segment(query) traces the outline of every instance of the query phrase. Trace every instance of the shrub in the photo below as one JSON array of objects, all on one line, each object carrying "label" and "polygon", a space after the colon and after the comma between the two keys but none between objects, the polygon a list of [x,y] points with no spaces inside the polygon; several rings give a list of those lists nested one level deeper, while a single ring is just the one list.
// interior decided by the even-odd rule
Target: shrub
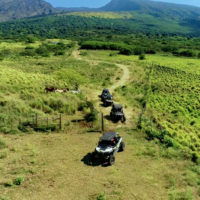
[{"label": "shrub", "polygon": [[100,194],[97,198],[97,200],[106,200],[105,192],[104,194]]},{"label": "shrub", "polygon": [[60,56],[65,54],[66,53],[62,50],[59,50],[55,52],[54,55],[56,56]]},{"label": "shrub", "polygon": [[49,50],[45,47],[47,46],[41,45],[36,49],[36,51],[35,52],[39,55],[44,57],[48,57],[49,55]]},{"label": "shrub", "polygon": [[140,56],[139,54],[139,60],[145,60],[145,54],[141,54]]},{"label": "shrub", "polygon": [[90,113],[86,114],[85,117],[84,117],[87,122],[92,122],[97,121],[98,117],[98,113],[97,110],[93,109],[92,110],[91,108]]},{"label": "shrub", "polygon": [[167,45],[168,46],[164,46],[162,49],[162,51],[167,52],[174,52],[178,50],[179,49],[175,46]]},{"label": "shrub", "polygon": [[133,53],[133,49],[129,48],[122,48],[122,50],[121,48],[119,53],[123,55],[132,55]]},{"label": "shrub", "polygon": [[90,112],[85,115],[85,117],[84,117],[87,122],[93,122],[97,121],[98,117],[98,112],[94,107],[94,105],[90,102],[88,102],[88,107],[90,108]]},{"label": "shrub", "polygon": [[198,153],[194,152],[192,155],[192,161],[198,164],[200,163],[200,155],[199,157]]},{"label": "shrub", "polygon": [[180,56],[191,57],[195,57],[196,56],[194,52],[190,50],[185,50],[180,52]]},{"label": "shrub", "polygon": [[36,39],[37,38],[32,35],[28,35],[30,36],[27,36],[26,41],[28,43],[35,43]]},{"label": "shrub", "polygon": [[179,52],[176,51],[172,53],[177,56],[190,57],[195,57],[196,56],[195,52],[194,52],[190,50],[183,50]]},{"label": "shrub", "polygon": [[152,49],[145,49],[145,53],[148,54],[156,54],[156,50]]},{"label": "shrub", "polygon": [[142,48],[138,47],[136,47],[133,51],[135,56],[136,55],[140,55],[144,54],[144,50]]},{"label": "shrub", "polygon": [[18,186],[21,185],[24,180],[24,178],[23,177],[19,177],[13,180],[13,184]]}]

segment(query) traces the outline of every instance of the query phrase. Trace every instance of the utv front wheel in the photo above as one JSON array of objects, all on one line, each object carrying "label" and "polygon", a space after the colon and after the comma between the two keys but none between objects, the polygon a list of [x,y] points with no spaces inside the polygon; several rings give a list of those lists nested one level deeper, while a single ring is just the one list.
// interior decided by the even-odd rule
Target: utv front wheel
[{"label": "utv front wheel", "polygon": [[95,162],[95,161],[97,158],[97,153],[95,152],[94,151],[91,155],[90,160],[91,162]]},{"label": "utv front wheel", "polygon": [[125,148],[125,143],[123,142],[121,142],[119,150],[119,152],[123,152]]},{"label": "utv front wheel", "polygon": [[115,158],[114,155],[110,155],[108,162],[108,163],[111,167],[115,162]]}]

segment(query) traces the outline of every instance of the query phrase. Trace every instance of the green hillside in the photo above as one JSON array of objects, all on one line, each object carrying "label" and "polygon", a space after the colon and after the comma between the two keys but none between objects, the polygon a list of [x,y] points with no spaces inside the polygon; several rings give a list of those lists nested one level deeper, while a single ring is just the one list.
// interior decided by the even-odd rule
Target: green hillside
[{"label": "green hillside", "polygon": [[[62,15],[38,18],[27,19],[9,22],[4,23],[0,23],[0,37],[9,39],[10,38],[23,38],[28,35],[33,34],[38,37],[57,38],[67,38],[67,37],[80,39],[87,36],[95,37],[95,35],[103,35],[111,33],[116,34],[121,34],[125,35],[133,33],[158,34],[168,34],[175,35],[173,34],[184,35],[199,35],[199,28],[192,29],[189,25],[181,25],[179,21],[162,18],[158,18],[148,15],[143,15],[136,13],[128,13],[128,19],[125,19],[124,12],[121,17],[120,14],[114,14],[114,20],[112,16],[112,18],[106,13],[97,14],[97,18],[96,16],[87,17],[91,14],[85,14],[81,13],[80,16],[76,16],[80,14],[75,13],[75,14]],[[119,15],[119,18],[116,17]]]}]

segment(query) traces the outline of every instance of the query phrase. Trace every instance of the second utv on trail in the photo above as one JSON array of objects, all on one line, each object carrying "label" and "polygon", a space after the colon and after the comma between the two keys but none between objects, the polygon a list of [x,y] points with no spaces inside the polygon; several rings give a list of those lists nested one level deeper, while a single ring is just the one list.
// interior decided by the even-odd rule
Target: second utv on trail
[{"label": "second utv on trail", "polygon": [[102,92],[101,96],[100,94],[101,100],[103,103],[103,104],[105,107],[110,106],[113,104],[113,100],[112,96],[109,91],[108,89],[104,89]]},{"label": "second utv on trail", "polygon": [[109,165],[113,165],[115,161],[115,155],[117,152],[121,152],[124,151],[125,147],[125,145],[123,141],[122,142],[122,137],[116,132],[108,132],[104,133],[102,137],[101,137],[97,147],[96,146],[95,150],[92,155],[92,161],[95,162],[97,161],[97,159],[101,161],[101,163],[106,163]]},{"label": "second utv on trail", "polygon": [[126,119],[125,115],[123,111],[123,108],[121,104],[113,104],[112,109],[110,113],[110,119],[114,122],[122,121],[120,122],[124,123],[126,120]]}]

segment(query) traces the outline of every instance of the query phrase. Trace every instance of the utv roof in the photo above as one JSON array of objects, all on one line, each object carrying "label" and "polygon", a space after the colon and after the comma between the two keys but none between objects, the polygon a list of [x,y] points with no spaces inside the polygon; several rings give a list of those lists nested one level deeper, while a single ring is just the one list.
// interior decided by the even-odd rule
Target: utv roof
[{"label": "utv roof", "polygon": [[104,133],[102,137],[101,136],[100,141],[110,141],[118,135],[118,133],[116,132],[107,132],[105,133]]},{"label": "utv roof", "polygon": [[116,109],[122,109],[123,108],[121,104],[113,104],[113,108]]}]

